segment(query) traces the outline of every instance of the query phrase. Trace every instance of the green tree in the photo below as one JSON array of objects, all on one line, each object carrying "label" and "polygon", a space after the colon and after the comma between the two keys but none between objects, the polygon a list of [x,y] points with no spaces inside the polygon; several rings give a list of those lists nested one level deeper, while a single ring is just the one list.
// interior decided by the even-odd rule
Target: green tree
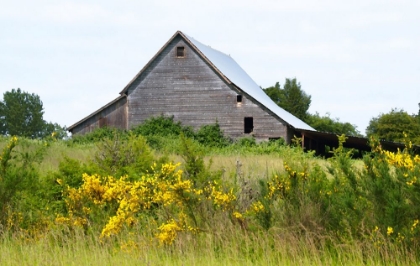
[{"label": "green tree", "polygon": [[332,119],[328,113],[321,117],[317,111],[315,114],[308,114],[306,122],[318,131],[332,133],[341,135],[342,134],[349,136],[361,136],[361,133],[358,131],[356,126],[347,122],[341,122],[338,118]]},{"label": "green tree", "polygon": [[22,91],[18,88],[4,93],[2,102],[0,102],[0,133],[4,135],[13,135],[31,138],[41,138],[49,135],[56,130],[60,130],[60,134],[63,135],[63,128],[56,124],[47,123],[43,119],[43,104],[39,96],[33,93],[32,94]]},{"label": "green tree", "polygon": [[416,144],[420,144],[420,124],[417,120],[415,115],[410,115],[405,111],[396,109],[392,109],[389,113],[381,114],[377,117],[371,118],[369,125],[366,130],[366,134],[369,136],[375,135],[381,139],[398,142],[403,142],[405,138],[405,135]]},{"label": "green tree", "polygon": [[274,86],[264,89],[265,93],[278,105],[281,106],[280,102],[282,97],[282,91],[279,82],[276,82],[276,84]]},{"label": "green tree", "polygon": [[284,109],[302,120],[306,120],[308,114],[307,112],[310,106],[311,102],[311,96],[306,94],[301,88],[301,84],[297,82],[296,78],[292,79],[286,79],[282,90],[280,87],[280,84],[277,82],[274,87],[270,87],[265,89],[264,90],[271,99],[278,105]]},{"label": "green tree", "polygon": [[64,139],[68,138],[68,135],[66,127],[62,127],[62,126],[56,123],[47,122],[49,123],[45,123],[45,126],[43,132],[42,137],[51,136],[57,139]]}]

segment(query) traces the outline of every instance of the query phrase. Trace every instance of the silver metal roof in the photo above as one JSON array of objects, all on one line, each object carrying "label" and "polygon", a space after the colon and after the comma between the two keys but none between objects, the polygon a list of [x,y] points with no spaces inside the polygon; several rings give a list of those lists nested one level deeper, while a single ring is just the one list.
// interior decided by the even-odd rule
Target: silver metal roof
[{"label": "silver metal roof", "polygon": [[271,99],[234,60],[234,59],[229,56],[206,45],[205,45],[183,33],[196,48],[200,50],[205,57],[229,80],[235,85],[271,111],[287,123],[295,128],[314,131],[316,130],[298,118],[280,107],[275,103]]}]

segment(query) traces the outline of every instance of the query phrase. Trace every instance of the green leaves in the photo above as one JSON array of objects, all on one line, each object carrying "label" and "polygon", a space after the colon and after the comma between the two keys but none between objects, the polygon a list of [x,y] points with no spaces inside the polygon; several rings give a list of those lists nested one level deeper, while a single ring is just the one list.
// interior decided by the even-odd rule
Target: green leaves
[{"label": "green leaves", "polygon": [[42,138],[50,135],[58,130],[60,133],[58,137],[64,138],[67,135],[64,129],[57,124],[46,123],[43,119],[43,104],[39,96],[33,93],[32,94],[22,91],[18,88],[17,90],[13,89],[10,91],[4,93],[2,102],[0,102],[0,133],[4,135],[13,135],[31,138]]},{"label": "green leaves", "polygon": [[309,124],[318,131],[331,133],[338,134],[344,134],[348,136],[359,136],[361,135],[356,126],[351,124],[347,122],[341,122],[338,118],[334,119],[330,117],[328,113],[322,117],[317,111],[315,114],[309,114],[306,121]]},{"label": "green leaves", "polygon": [[410,115],[405,111],[396,109],[392,109],[389,113],[379,115],[379,116],[371,119],[369,125],[366,130],[367,135],[370,136],[374,135],[381,139],[398,142],[403,142],[407,138],[413,141],[414,144],[420,144],[420,124],[418,118],[414,115]]},{"label": "green leaves", "polygon": [[306,94],[301,88],[301,84],[296,81],[296,78],[292,79],[286,79],[283,89],[280,88],[280,84],[277,82],[274,87],[270,87],[265,89],[264,90],[269,97],[278,105],[287,111],[291,113],[302,120],[305,120],[307,116],[307,111],[309,108],[311,101],[311,96]]}]

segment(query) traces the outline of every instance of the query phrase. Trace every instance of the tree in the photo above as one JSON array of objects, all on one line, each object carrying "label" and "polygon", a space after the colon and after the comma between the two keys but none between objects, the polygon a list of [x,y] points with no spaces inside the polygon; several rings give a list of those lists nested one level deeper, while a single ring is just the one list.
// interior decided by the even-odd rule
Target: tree
[{"label": "tree", "polygon": [[320,116],[318,112],[314,114],[308,114],[307,120],[306,122],[318,131],[332,133],[340,135],[344,134],[348,136],[361,136],[360,132],[358,131],[356,126],[347,122],[341,122],[338,118],[332,119],[328,113],[324,116]]},{"label": "tree", "polygon": [[372,118],[369,123],[369,125],[366,130],[366,134],[369,136],[375,135],[381,139],[398,142],[403,142],[407,136],[413,143],[420,144],[420,124],[417,119],[415,115],[410,115],[405,111],[396,109],[392,109],[389,113],[381,114],[377,117]]},{"label": "tree", "polygon": [[282,95],[281,97],[282,91],[279,82],[276,82],[275,86],[270,87],[262,90],[266,91],[265,92],[277,105],[281,106],[282,105],[280,103]]},{"label": "tree", "polygon": [[308,115],[307,112],[310,106],[311,100],[311,96],[306,94],[301,88],[301,84],[296,81],[296,78],[292,79],[286,79],[286,80],[282,90],[278,82],[277,82],[274,87],[270,87],[265,89],[264,90],[271,99],[278,105],[287,111],[299,118],[305,121]]},{"label": "tree", "polygon": [[2,102],[0,102],[0,133],[4,135],[13,135],[31,138],[40,138],[49,135],[57,129],[63,129],[56,124],[47,123],[43,119],[43,104],[39,96],[33,93],[32,94],[22,91],[18,88],[17,90],[13,89],[10,91],[4,93]]},{"label": "tree", "polygon": [[65,139],[69,137],[67,132],[67,128],[60,125],[56,123],[54,123],[48,122],[50,123],[46,123],[43,132],[42,137],[51,136],[57,139]]}]

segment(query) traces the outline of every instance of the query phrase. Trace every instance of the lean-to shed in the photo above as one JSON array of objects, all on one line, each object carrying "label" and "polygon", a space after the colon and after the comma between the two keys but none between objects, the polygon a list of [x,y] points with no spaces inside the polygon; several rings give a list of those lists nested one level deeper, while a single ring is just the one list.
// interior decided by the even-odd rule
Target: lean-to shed
[{"label": "lean-to shed", "polygon": [[83,134],[104,126],[129,129],[143,122],[150,117],[162,115],[173,116],[175,121],[181,121],[183,125],[192,126],[196,129],[204,125],[218,122],[225,134],[233,138],[238,138],[252,134],[257,139],[283,138],[289,143],[296,131],[303,130],[315,131],[312,127],[275,104],[241,67],[230,56],[203,44],[178,30],[120,93],[119,97],[68,128],[72,134]]}]

